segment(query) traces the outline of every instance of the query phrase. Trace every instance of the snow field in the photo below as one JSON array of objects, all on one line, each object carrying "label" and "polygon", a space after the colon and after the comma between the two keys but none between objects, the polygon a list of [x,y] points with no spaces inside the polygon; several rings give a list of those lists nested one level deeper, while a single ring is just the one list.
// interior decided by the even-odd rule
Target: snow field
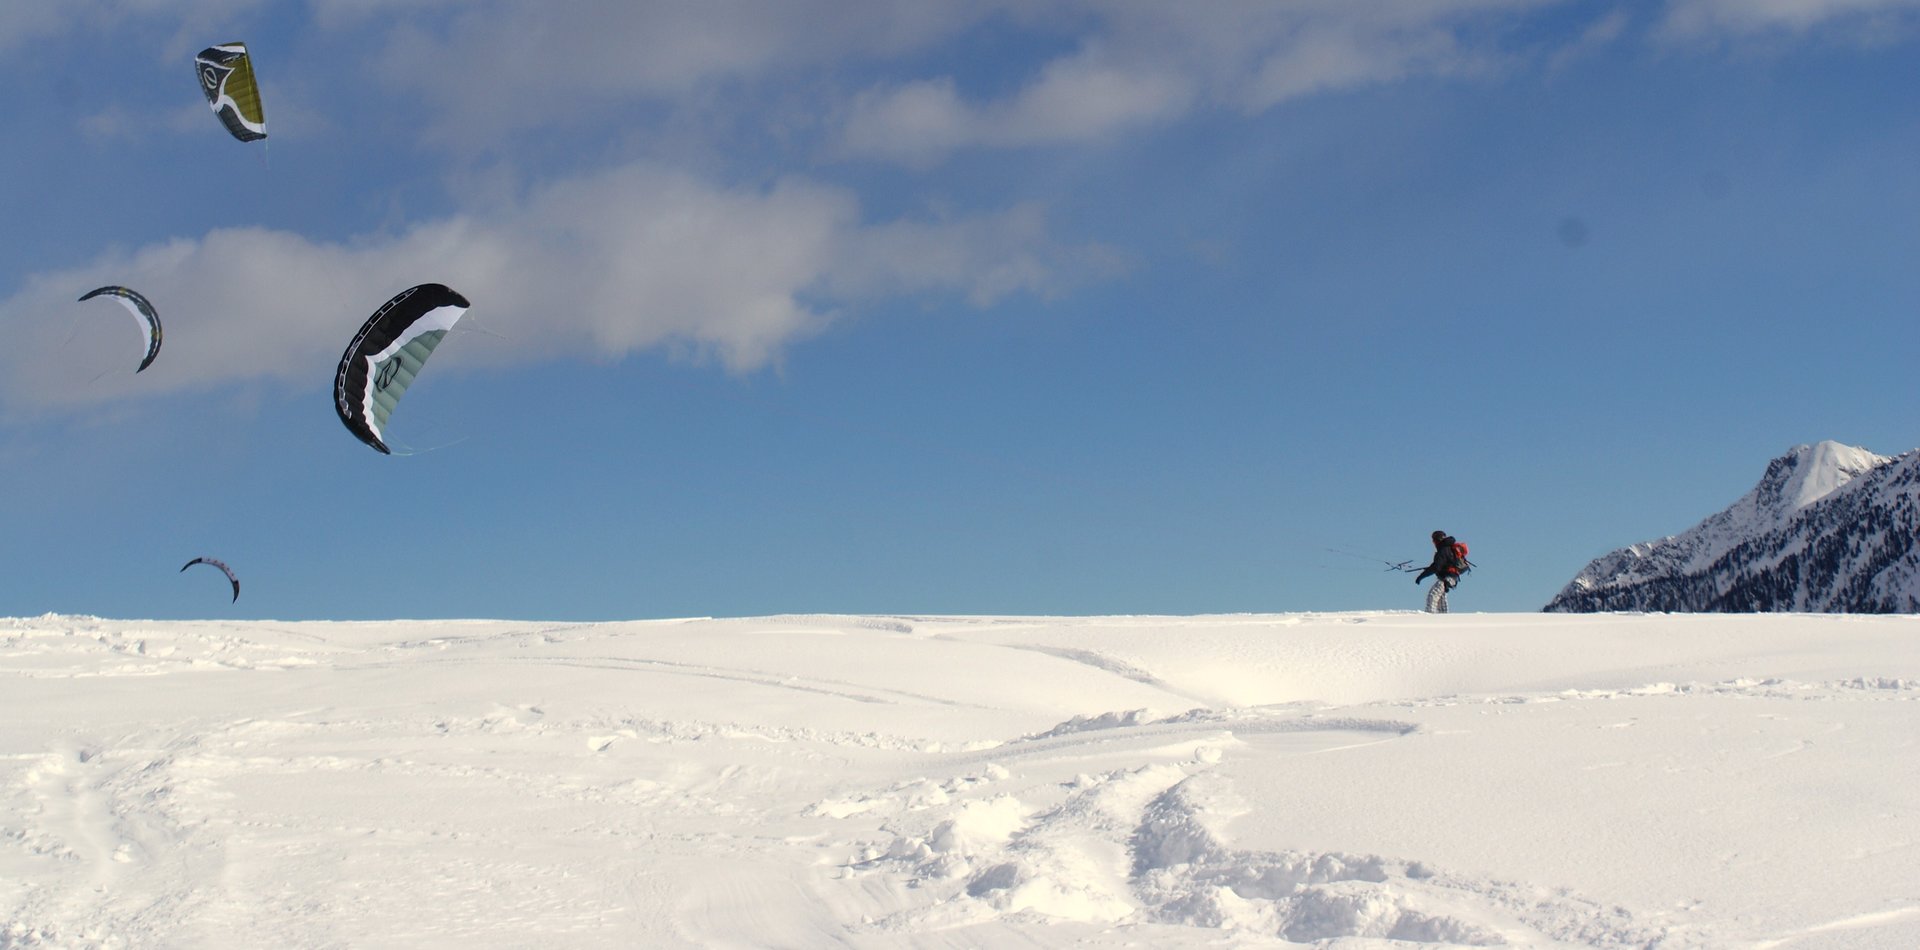
[{"label": "snow field", "polygon": [[1375,614],[1167,618],[893,618],[832,616],[573,624],[473,621],[165,623],[54,616],[0,620],[0,947],[1172,946],[1920,947],[1920,617]]}]

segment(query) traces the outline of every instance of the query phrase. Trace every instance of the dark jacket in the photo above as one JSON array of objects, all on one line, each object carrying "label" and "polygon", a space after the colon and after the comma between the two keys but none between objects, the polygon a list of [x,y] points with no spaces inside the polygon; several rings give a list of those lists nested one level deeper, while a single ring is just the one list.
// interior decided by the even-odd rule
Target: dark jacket
[{"label": "dark jacket", "polygon": [[1462,569],[1454,547],[1457,540],[1450,535],[1436,542],[1436,552],[1432,562],[1416,576],[1416,584],[1431,575],[1440,575],[1448,581],[1456,581]]}]

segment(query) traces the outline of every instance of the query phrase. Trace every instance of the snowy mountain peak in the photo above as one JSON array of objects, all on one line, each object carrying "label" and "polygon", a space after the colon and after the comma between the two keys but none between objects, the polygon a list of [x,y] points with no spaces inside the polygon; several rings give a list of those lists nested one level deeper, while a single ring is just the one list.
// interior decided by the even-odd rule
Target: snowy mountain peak
[{"label": "snowy mountain peak", "polygon": [[1829,495],[1857,476],[1886,464],[1890,459],[1864,449],[1829,440],[1812,445],[1797,445],[1786,455],[1772,462],[1760,488],[1765,487],[1779,475],[1779,499],[1788,515]]},{"label": "snowy mountain peak", "polygon": [[1741,499],[1682,534],[1621,549],[1591,562],[1544,608],[1553,612],[1594,610],[1900,612],[1920,609],[1920,449],[1892,459],[1833,441],[1797,446],[1770,462],[1760,482]]}]

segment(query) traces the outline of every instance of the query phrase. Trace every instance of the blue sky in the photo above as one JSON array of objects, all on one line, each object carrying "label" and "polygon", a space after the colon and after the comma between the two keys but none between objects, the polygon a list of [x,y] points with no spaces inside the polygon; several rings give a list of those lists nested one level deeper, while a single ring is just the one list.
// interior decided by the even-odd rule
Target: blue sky
[{"label": "blue sky", "polygon": [[[1920,446],[1920,4],[1909,0],[1094,2],[944,3],[825,0],[752,3],[14,0],[1,11],[0,320],[11,342],[0,354],[0,528],[15,553],[0,590],[0,616],[65,612],[124,617],[599,619],[785,612],[1169,613],[1416,608],[1419,590],[1379,562],[1424,557],[1434,527],[1469,540],[1480,568],[1456,597],[1458,609],[1535,610],[1595,555],[1685,529],[1740,496],[1790,446],[1832,438],[1891,455]],[[331,411],[333,368],[358,325],[394,292],[430,280],[454,285],[474,303],[394,414],[388,458],[355,441]],[[201,100],[189,63],[199,47],[236,39],[252,48],[268,118],[266,143],[234,142]],[[154,299],[167,329],[159,359],[139,375],[137,331],[118,306],[74,298],[100,284],[134,285]],[[213,570],[177,571],[196,555],[225,559],[243,578],[238,604]]]}]

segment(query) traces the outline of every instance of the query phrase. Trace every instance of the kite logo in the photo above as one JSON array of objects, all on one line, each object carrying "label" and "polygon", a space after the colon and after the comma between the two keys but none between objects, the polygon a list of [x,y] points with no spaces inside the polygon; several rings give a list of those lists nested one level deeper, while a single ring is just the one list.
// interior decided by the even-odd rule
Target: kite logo
[{"label": "kite logo", "polygon": [[400,368],[401,360],[393,359],[381,365],[375,377],[375,391],[383,391],[391,385]]},{"label": "kite logo", "polygon": [[200,77],[204,88],[210,92],[216,92],[228,71],[219,69],[209,64],[202,64],[200,71]]}]

